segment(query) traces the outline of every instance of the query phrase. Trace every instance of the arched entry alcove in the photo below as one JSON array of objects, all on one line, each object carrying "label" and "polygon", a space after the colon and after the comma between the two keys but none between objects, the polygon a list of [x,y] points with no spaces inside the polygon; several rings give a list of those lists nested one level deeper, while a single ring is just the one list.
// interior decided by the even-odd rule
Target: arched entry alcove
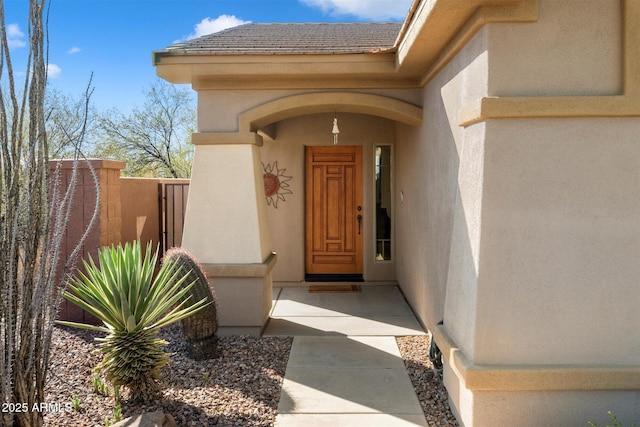
[{"label": "arched entry alcove", "polygon": [[[276,123],[280,124],[310,118],[331,117],[334,113],[354,116],[365,121],[360,128],[370,128],[372,123],[387,123],[391,129],[396,122],[414,125],[421,123],[423,109],[405,101],[381,95],[347,92],[315,92],[288,96],[263,102],[238,114],[238,129],[230,132],[201,132],[193,134],[192,141],[196,145],[189,198],[186,214],[183,242],[201,261],[209,276],[216,284],[218,298],[220,302],[220,333],[259,333],[267,318],[271,304],[272,270],[277,265],[271,236],[275,233],[270,223],[273,208],[265,203],[265,189],[262,175],[266,164],[272,165],[277,159],[264,159],[265,144],[258,131]],[[297,161],[304,162],[304,141],[295,148],[299,150]],[[372,152],[363,150],[363,163],[368,164]],[[289,218],[305,218],[303,210],[290,214]],[[305,182],[305,177],[301,173],[293,177],[294,182]],[[277,213],[280,217],[290,205],[278,207]],[[278,167],[287,167],[286,163],[280,163]],[[303,190],[297,196],[305,195]]]},{"label": "arched entry alcove", "polygon": [[[390,150],[396,142],[396,123],[415,125],[421,123],[421,108],[403,101],[379,95],[339,92],[297,95],[271,101],[242,114],[241,128],[269,136],[260,149],[263,172],[272,181],[283,181],[277,193],[267,195],[268,206],[267,210],[272,246],[280,258],[273,275],[275,282],[300,282],[304,280],[326,280],[327,275],[336,280],[353,280],[356,276],[368,280],[395,281],[395,269],[391,262],[377,262],[375,248],[376,215],[374,166],[375,147],[383,145]],[[330,222],[334,225],[342,221],[346,224],[351,217],[352,227],[343,232],[359,238],[360,251],[355,251],[354,271],[340,260],[326,270],[319,265],[311,266],[309,242],[311,232],[308,228],[314,208],[309,206],[312,190],[308,187],[311,181],[322,179],[327,188],[351,176],[341,177],[338,172],[347,165],[338,166],[337,160],[328,160],[331,153],[345,159],[350,148],[358,148],[359,164],[354,166],[359,186],[356,190],[361,196],[357,203],[353,202],[351,214],[339,214]],[[324,172],[314,178],[309,174],[308,153],[312,148],[324,150],[319,155],[332,165],[335,175],[329,176]],[[318,260],[324,256],[338,259],[341,246],[348,245],[338,238],[326,243],[335,251],[317,255]],[[333,118],[337,115],[340,128],[339,144],[334,146],[331,132]],[[359,216],[363,219],[359,223],[353,220]],[[335,204],[351,203],[346,199]],[[389,209],[390,200],[384,199]]]}]

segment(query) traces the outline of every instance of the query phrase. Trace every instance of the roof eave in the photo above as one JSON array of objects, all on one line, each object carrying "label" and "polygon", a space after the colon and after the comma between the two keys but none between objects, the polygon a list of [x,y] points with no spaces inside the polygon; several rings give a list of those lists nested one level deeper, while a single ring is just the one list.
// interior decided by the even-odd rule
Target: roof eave
[{"label": "roof eave", "polygon": [[484,25],[494,22],[533,22],[537,20],[538,0],[419,0],[411,6],[416,9],[411,12],[401,30],[401,35],[396,43],[397,51],[397,67],[400,74],[422,75],[422,85],[449,61]]},{"label": "roof eave", "polygon": [[342,81],[357,81],[368,82],[359,84],[372,85],[374,81],[390,80],[395,70],[395,52],[384,52],[349,54],[264,54],[224,55],[220,54],[210,55],[203,54],[193,55],[165,51],[153,52],[153,61],[159,76],[173,83],[199,85],[206,83],[208,87],[248,85],[255,86],[257,81],[272,87],[310,85],[329,84],[339,87],[343,86]]},{"label": "roof eave", "polygon": [[235,56],[258,55],[339,55],[378,54],[397,53],[397,48],[395,45],[390,47],[382,47],[366,49],[362,48],[358,49],[348,48],[331,48],[299,50],[288,48],[282,48],[260,49],[262,48],[237,50],[230,49],[225,51],[217,50],[189,48],[181,48],[177,46],[155,51],[153,53],[153,62],[155,66],[162,57],[183,56]]}]

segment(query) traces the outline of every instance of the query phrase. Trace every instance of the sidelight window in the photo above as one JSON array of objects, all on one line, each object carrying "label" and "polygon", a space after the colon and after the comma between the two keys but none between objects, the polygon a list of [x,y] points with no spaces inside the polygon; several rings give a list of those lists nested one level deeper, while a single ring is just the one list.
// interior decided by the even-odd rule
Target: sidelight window
[{"label": "sidelight window", "polygon": [[375,261],[386,261],[391,260],[392,252],[392,220],[391,163],[391,146],[387,145],[375,145],[375,166],[374,170],[375,186]]}]

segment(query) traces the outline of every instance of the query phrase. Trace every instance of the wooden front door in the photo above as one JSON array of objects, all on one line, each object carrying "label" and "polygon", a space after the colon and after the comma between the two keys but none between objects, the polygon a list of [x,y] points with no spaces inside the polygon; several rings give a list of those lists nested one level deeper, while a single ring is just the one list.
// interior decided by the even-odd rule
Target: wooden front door
[{"label": "wooden front door", "polygon": [[362,251],[363,221],[362,196],[362,146],[331,146],[327,147],[306,147],[306,274],[362,274]]}]

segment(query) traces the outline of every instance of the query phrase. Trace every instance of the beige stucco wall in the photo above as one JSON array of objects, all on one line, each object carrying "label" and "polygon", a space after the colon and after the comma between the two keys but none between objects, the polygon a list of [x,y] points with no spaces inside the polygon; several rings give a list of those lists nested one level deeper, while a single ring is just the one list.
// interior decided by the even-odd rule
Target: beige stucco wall
[{"label": "beige stucco wall", "polygon": [[[623,301],[631,295],[640,300],[640,264],[636,261],[640,252],[640,202],[635,193],[640,182],[640,148],[637,143],[640,126],[638,119],[575,119],[500,120],[468,126],[463,132],[468,136],[475,132],[480,138],[466,137],[460,159],[458,186],[447,293],[445,325],[467,356],[478,363],[602,363],[602,351],[585,337],[584,326],[602,336],[610,363],[635,363],[640,344],[636,326],[640,323],[640,315]],[[587,11],[581,8],[571,16],[564,2],[541,1],[539,24],[492,24],[485,31],[489,55],[489,85],[493,91],[528,94],[549,82],[548,92],[558,85],[571,92],[572,87],[584,93],[598,93],[619,89],[621,59],[610,59],[611,51],[619,55],[620,35],[619,1],[604,1]],[[528,69],[540,69],[541,78],[510,80],[515,67],[523,67],[522,61],[509,61],[517,44],[529,54]],[[574,83],[570,76],[578,74],[575,67],[583,67],[590,85]],[[599,48],[606,65],[592,64],[593,50]],[[591,48],[587,49],[574,39],[577,33]],[[591,21],[589,32],[583,28],[586,19]],[[564,64],[562,73],[556,70],[558,61]],[[541,351],[530,352],[531,344],[538,346]],[[553,45],[554,49],[542,49],[544,43]],[[564,52],[567,60],[560,61],[558,54]],[[551,43],[549,34],[555,34],[556,41]],[[617,324],[615,334],[608,330]],[[519,25],[524,28],[522,33],[516,31]]]},{"label": "beige stucco wall", "polygon": [[490,67],[488,96],[594,95],[618,94],[622,86],[622,47],[621,2],[617,0],[539,0],[538,5],[538,21],[534,23],[517,23],[491,24],[488,28]]},{"label": "beige stucco wall", "polygon": [[[619,1],[569,1],[539,0],[539,22],[528,24],[490,24],[484,27],[424,89],[425,121],[420,130],[400,126],[397,139],[398,190],[406,194],[397,225],[402,254],[398,266],[398,279],[417,312],[428,328],[444,317],[443,331],[449,341],[445,379],[453,407],[465,425],[584,425],[588,420],[606,422],[606,410],[612,410],[625,423],[636,421],[640,408],[639,358],[640,343],[638,302],[640,298],[640,197],[640,118],[572,117],[570,113],[551,118],[485,119],[460,127],[460,110],[484,96],[620,95],[623,88],[622,24]],[[614,380],[605,379],[628,371],[631,384],[617,387]],[[411,172],[422,166],[425,172],[412,181]],[[492,381],[504,369],[514,373]],[[542,378],[550,373],[555,383],[547,384]],[[473,384],[464,384],[473,374]],[[424,211],[424,219],[414,217]]]},{"label": "beige stucco wall", "polygon": [[[278,201],[277,207],[268,205],[268,217],[272,243],[274,250],[278,255],[278,263],[273,271],[273,279],[277,282],[299,282],[304,280],[305,220],[304,146],[333,146],[332,125],[334,114],[315,114],[302,116],[278,122],[275,131],[275,140],[266,139],[260,152],[263,164],[272,166],[277,161],[277,169],[287,169],[281,174],[292,177],[288,182],[292,194],[284,194],[285,201]],[[395,144],[395,123],[388,120],[373,116],[356,114],[338,113],[339,135],[339,145],[356,145],[363,146],[363,243],[364,253],[363,274],[366,281],[387,281],[395,279],[395,267],[393,262],[374,262],[373,223],[374,204],[373,196],[373,157],[375,144]]]},{"label": "beige stucco wall", "polygon": [[600,426],[611,426],[612,421],[607,414],[610,410],[624,426],[632,426],[631,422],[638,422],[632,415],[624,415],[638,405],[638,393],[631,391],[594,391],[589,393],[570,391],[556,391],[534,392],[519,391],[485,392],[470,394],[468,390],[460,389],[458,384],[445,382],[449,395],[454,396],[464,405],[460,408],[451,408],[456,412],[460,412],[457,416],[462,426],[477,426],[482,427],[505,426],[532,427],[546,426],[555,427],[585,427],[590,420]]},{"label": "beige stucco wall", "polygon": [[478,305],[477,335],[483,338],[476,343],[473,358],[476,363],[508,363],[539,364],[543,363],[636,364],[640,353],[640,311],[636,308],[640,297],[640,198],[638,192],[640,181],[640,119],[583,119],[549,120],[492,120],[487,123],[487,139],[484,149],[484,173],[482,216],[482,235],[478,285],[481,295]]},{"label": "beige stucco wall", "polygon": [[[475,99],[487,94],[487,77],[486,30],[481,30],[423,91],[424,121],[420,127],[398,125],[396,157],[396,221],[398,259],[397,266],[397,278],[410,303],[425,326],[431,331],[444,316],[445,293],[452,293],[451,299],[457,301],[456,314],[458,320],[453,327],[459,327],[456,337],[463,343],[474,340],[470,331],[460,329],[474,324],[475,302],[474,283],[476,274],[465,215],[472,215],[465,204],[477,191],[481,157],[477,157],[477,142],[483,139],[483,125],[465,129],[457,125],[458,111],[468,98]],[[453,262],[450,269],[450,258],[456,260],[465,259],[465,263]],[[476,229],[473,240],[476,247],[478,237]],[[404,200],[399,199],[402,192]]]},{"label": "beige stucco wall", "polygon": [[[198,132],[235,132],[239,130],[238,116],[254,108],[272,101],[301,94],[325,93],[333,91],[328,89],[314,90],[203,90],[198,92]],[[405,101],[412,104],[421,105],[420,91],[413,89],[371,89],[367,90],[357,89],[349,89],[347,92],[375,94]],[[345,92],[341,90],[332,90],[336,92]]]},{"label": "beige stucco wall", "polygon": [[198,92],[198,132],[233,132],[238,131],[238,118],[239,114],[266,102],[299,92],[276,90],[250,91],[249,90],[220,90],[216,91],[202,91]]},{"label": "beige stucco wall", "polygon": [[262,199],[264,192],[263,183],[259,171],[261,170],[259,148],[250,144],[235,145],[216,144],[196,146],[194,156],[189,198],[186,207],[183,245],[194,253],[202,263],[225,264],[259,264],[265,261],[271,253],[271,246],[264,211],[267,207]]}]

